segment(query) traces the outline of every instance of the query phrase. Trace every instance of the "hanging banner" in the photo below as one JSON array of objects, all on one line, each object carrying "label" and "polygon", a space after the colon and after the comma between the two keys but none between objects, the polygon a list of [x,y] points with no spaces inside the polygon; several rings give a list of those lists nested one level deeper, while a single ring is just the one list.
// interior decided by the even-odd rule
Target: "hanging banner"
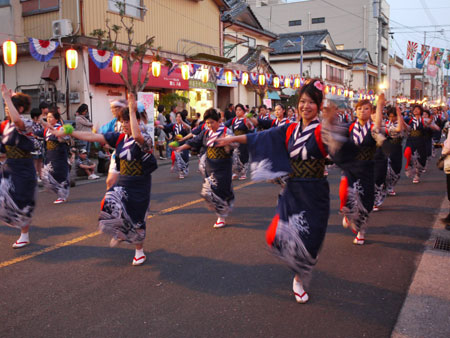
[{"label": "hanging banner", "polygon": [[258,74],[254,72],[251,72],[250,75],[250,80],[253,85],[257,85],[258,83]]},{"label": "hanging banner", "polygon": [[103,69],[107,68],[112,59],[114,55],[114,53],[109,51],[99,50],[92,48],[88,48],[88,52],[91,58],[91,59],[94,63],[99,69]]},{"label": "hanging banner", "polygon": [[445,69],[449,69],[450,67],[450,50],[447,50],[447,56],[445,61],[444,62]]},{"label": "hanging banner", "polygon": [[[429,63],[427,67],[427,76],[429,76],[435,78],[437,76],[437,72],[439,68],[438,66],[434,65]],[[431,62],[431,59],[430,60]]]},{"label": "hanging banner", "polygon": [[436,65],[439,67],[441,67],[442,62],[444,54],[444,48],[436,48],[438,49],[435,55],[436,61]]},{"label": "hanging banner", "polygon": [[423,58],[421,53],[417,53],[416,64],[416,68],[421,69],[423,68],[424,64],[426,58]]},{"label": "hanging banner", "polygon": [[233,72],[237,81],[240,82],[242,79],[242,73],[244,73],[240,70],[233,70]]},{"label": "hanging banner", "polygon": [[58,42],[54,41],[41,40],[33,38],[28,38],[29,42],[29,46],[30,54],[37,60],[41,62],[46,62],[50,60],[53,56],[56,50],[59,45]]},{"label": "hanging banner", "polygon": [[146,127],[147,131],[151,136],[154,144],[154,93],[150,92],[138,92],[137,94],[137,98],[139,102],[140,102],[144,105],[148,120]]},{"label": "hanging banner", "polygon": [[406,58],[409,60],[413,61],[414,59],[414,57],[418,48],[418,43],[410,41],[408,41],[407,45],[407,49]]},{"label": "hanging banner", "polygon": [[442,48],[433,47],[432,50],[430,57],[429,64],[430,65],[435,65],[439,67],[440,67],[442,58],[444,51],[444,49]]},{"label": "hanging banner", "polygon": [[421,53],[420,53],[423,59],[423,63],[425,63],[426,60],[430,54],[430,46],[424,45],[422,45],[421,49]]}]

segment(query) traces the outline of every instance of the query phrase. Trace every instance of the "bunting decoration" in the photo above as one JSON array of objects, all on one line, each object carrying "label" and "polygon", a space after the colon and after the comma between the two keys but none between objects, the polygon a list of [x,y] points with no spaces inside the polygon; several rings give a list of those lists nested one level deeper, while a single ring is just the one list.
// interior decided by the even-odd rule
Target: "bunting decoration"
[{"label": "bunting decoration", "polygon": [[257,85],[258,83],[258,74],[256,72],[252,72],[248,75],[250,75],[250,81],[253,85]]},{"label": "bunting decoration", "polygon": [[189,73],[190,77],[194,76],[197,71],[201,66],[202,65],[195,64],[191,64],[193,63],[189,64]]},{"label": "bunting decoration", "polygon": [[414,59],[414,57],[418,48],[418,43],[410,41],[408,41],[407,47],[407,51],[406,58],[409,60],[413,61]]},{"label": "bunting decoration", "polygon": [[222,78],[224,73],[224,69],[220,67],[212,67],[214,73],[217,79],[221,79]]},{"label": "bunting decoration", "polygon": [[114,55],[114,53],[109,51],[95,49],[93,48],[89,48],[88,50],[89,56],[90,54],[91,59],[94,63],[99,69],[104,69],[108,67]]},{"label": "bunting decoration", "polygon": [[59,43],[55,41],[41,40],[33,38],[28,38],[29,42],[29,46],[30,54],[38,61],[42,62],[46,62],[50,60],[53,56],[56,50],[59,45]]},{"label": "bunting decoration", "polygon": [[242,71],[240,70],[233,70],[234,75],[237,81],[240,82],[242,78]]}]

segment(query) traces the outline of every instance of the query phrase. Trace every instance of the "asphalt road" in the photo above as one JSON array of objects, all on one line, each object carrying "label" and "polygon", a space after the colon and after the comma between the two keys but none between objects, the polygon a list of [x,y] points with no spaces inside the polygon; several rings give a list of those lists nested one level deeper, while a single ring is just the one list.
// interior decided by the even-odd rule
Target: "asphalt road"
[{"label": "asphalt road", "polygon": [[53,205],[54,195],[40,191],[30,234],[32,245],[20,250],[13,250],[10,245],[19,237],[16,229],[0,225],[0,337],[319,337],[389,337],[395,324],[420,256],[437,212],[445,195],[444,175],[436,169],[433,162],[420,184],[414,185],[404,176],[398,184],[396,197],[389,197],[380,211],[371,215],[366,246],[352,245],[353,233],[341,227],[341,218],[338,214],[338,186],[339,172],[336,168],[330,172],[332,207],[327,236],[309,288],[310,302],[297,305],[291,291],[293,273],[270,253],[265,243],[265,231],[274,214],[279,187],[266,183],[235,182],[236,206],[225,229],[212,229],[215,217],[199,199],[201,179],[194,163],[190,176],[182,181],[169,172],[169,166],[161,166],[153,175],[151,211],[145,246],[148,261],[141,267],[130,266],[135,250],[127,245],[109,249],[109,238],[96,232],[99,205],[105,189],[104,180],[72,188],[68,204]]}]

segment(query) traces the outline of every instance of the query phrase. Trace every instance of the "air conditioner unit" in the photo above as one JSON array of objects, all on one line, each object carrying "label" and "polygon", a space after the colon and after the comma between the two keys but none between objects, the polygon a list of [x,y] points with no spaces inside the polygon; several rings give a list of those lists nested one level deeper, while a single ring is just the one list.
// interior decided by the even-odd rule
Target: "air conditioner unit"
[{"label": "air conditioner unit", "polygon": [[61,19],[63,20],[58,20],[52,21],[52,29],[53,37],[62,37],[71,35],[73,31],[72,24],[70,20],[66,19]]}]

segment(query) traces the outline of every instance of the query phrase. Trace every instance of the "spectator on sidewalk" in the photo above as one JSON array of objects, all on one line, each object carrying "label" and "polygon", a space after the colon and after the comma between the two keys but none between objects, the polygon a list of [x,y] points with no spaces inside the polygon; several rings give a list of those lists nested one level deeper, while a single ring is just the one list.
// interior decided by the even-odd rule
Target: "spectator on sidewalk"
[{"label": "spectator on sidewalk", "polygon": [[[92,130],[93,124],[88,118],[88,108],[87,104],[81,104],[78,108],[76,112],[75,125],[75,129],[78,131],[88,131],[90,132]],[[90,142],[78,140],[78,144],[79,144],[81,148],[85,149],[87,152],[87,154],[89,154],[90,148]]]},{"label": "spectator on sidewalk", "polygon": [[76,170],[77,176],[88,176],[89,181],[90,180],[99,179],[100,177],[95,174],[95,169],[96,165],[92,161],[88,159],[86,149],[80,149],[78,158],[76,161]]}]

